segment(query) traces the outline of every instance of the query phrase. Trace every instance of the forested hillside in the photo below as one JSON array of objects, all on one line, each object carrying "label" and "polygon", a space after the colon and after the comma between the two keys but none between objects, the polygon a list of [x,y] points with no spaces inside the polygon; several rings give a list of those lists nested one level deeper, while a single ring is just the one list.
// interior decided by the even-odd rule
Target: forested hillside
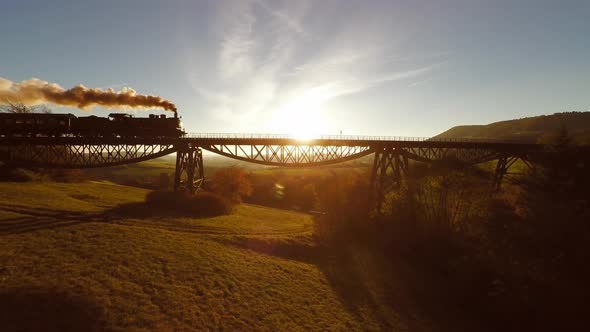
[{"label": "forested hillside", "polygon": [[497,122],[485,125],[466,125],[454,127],[436,136],[440,138],[452,138],[505,139],[529,142],[549,143],[555,137],[565,128],[574,143],[581,144],[590,144],[590,112],[564,112],[551,115],[545,115]]}]

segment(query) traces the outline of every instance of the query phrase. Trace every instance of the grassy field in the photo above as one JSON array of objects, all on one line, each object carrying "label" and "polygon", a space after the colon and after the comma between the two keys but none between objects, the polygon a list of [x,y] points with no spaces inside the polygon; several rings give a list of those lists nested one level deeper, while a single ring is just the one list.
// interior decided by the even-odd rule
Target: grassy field
[{"label": "grassy field", "polygon": [[341,266],[315,246],[311,238],[312,221],[309,215],[249,205],[239,205],[233,215],[204,219],[195,219],[164,214],[142,204],[147,190],[118,185],[108,182],[95,181],[75,184],[43,183],[0,183],[0,326],[5,330],[36,330],[53,331],[76,330],[157,331],[188,330],[390,330],[423,330],[423,323],[403,311],[411,311],[405,306],[398,308],[379,305],[385,301],[368,280],[378,280],[378,276],[368,277],[372,268],[369,261],[355,267]]}]

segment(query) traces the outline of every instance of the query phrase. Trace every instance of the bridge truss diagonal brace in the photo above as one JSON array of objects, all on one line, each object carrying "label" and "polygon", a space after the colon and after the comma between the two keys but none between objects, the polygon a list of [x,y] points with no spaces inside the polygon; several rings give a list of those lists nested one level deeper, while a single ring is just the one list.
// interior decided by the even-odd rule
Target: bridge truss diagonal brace
[{"label": "bridge truss diagonal brace", "polygon": [[190,143],[177,147],[177,153],[174,183],[174,191],[177,192],[184,191],[194,193],[200,188],[204,181],[204,174],[202,150],[197,146]]},{"label": "bridge truss diagonal brace", "polygon": [[375,150],[375,155],[371,175],[371,179],[370,183],[371,187],[373,206],[375,206],[378,212],[380,212],[384,201],[385,195],[388,191],[400,188],[403,182],[403,177],[408,175],[408,157],[405,150],[398,148],[389,148],[380,148]]},{"label": "bridge truss diagonal brace", "polygon": [[372,153],[370,147],[365,145],[310,145],[304,144],[300,145],[291,143],[287,144],[243,144],[225,144],[201,145],[202,149],[233,159],[270,166],[295,167],[307,167],[334,164],[359,158]]},{"label": "bridge truss diagonal brace", "polygon": [[503,154],[498,159],[492,181],[492,193],[496,193],[500,191],[503,182],[506,176],[511,174],[514,175],[523,175],[518,173],[512,173],[508,172],[511,166],[520,159],[528,168],[534,172],[535,170],[534,164],[525,156],[519,155],[511,155]]}]

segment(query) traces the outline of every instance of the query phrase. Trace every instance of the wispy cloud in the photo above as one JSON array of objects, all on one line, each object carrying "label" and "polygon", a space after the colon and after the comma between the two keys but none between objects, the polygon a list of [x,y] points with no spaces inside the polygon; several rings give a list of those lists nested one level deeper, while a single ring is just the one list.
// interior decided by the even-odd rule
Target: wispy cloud
[{"label": "wispy cloud", "polygon": [[255,22],[255,18],[250,7],[246,4],[242,4],[239,9],[238,13],[234,16],[234,22],[223,34],[219,54],[219,59],[218,66],[220,77],[224,79],[230,79],[237,76],[247,75],[251,73],[253,65],[252,51],[255,46],[255,42],[253,34],[253,26]]},{"label": "wispy cloud", "polygon": [[292,15],[285,11],[273,8],[266,3],[265,1],[261,0],[257,0],[256,3],[257,4],[266,11],[281,24],[296,33],[303,35],[305,32],[299,20],[294,18]]},{"label": "wispy cloud", "polygon": [[[414,78],[420,80],[428,79],[436,65],[423,60],[418,63],[394,63],[391,58],[401,58],[390,45],[375,44],[372,39],[347,39],[337,35],[316,37],[318,25],[306,24],[307,16],[315,13],[305,1],[285,2],[283,7],[261,0],[224,3],[220,8],[220,19],[224,24],[220,34],[216,70],[205,79],[197,73],[193,73],[193,85],[208,107],[219,119],[231,119],[245,127],[263,122],[279,112],[294,112],[294,108],[306,107],[316,112],[322,112],[322,104],[343,96],[357,93],[396,81]],[[440,61],[439,55],[435,59]]]},{"label": "wispy cloud", "polygon": [[431,81],[432,81],[432,77],[428,77],[428,78],[421,80],[415,81],[417,82],[413,82],[409,84],[408,83],[408,87],[415,87],[423,85]]}]

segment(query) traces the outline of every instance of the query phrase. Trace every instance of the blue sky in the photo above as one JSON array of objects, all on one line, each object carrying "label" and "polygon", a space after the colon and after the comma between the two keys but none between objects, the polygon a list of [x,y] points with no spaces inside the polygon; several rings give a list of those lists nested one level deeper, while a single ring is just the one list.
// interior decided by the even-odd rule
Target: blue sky
[{"label": "blue sky", "polygon": [[[188,132],[241,132],[349,134],[423,136],[433,135],[459,124],[482,124],[507,119],[572,110],[590,111],[590,1],[337,1],[333,0],[301,1],[242,0],[230,1],[13,1],[1,0],[0,8],[0,77],[16,82],[35,77],[69,88],[81,83],[89,87],[112,88],[132,87],[140,93],[159,95],[176,103]],[[94,113],[105,115],[109,110],[95,109]]]}]

